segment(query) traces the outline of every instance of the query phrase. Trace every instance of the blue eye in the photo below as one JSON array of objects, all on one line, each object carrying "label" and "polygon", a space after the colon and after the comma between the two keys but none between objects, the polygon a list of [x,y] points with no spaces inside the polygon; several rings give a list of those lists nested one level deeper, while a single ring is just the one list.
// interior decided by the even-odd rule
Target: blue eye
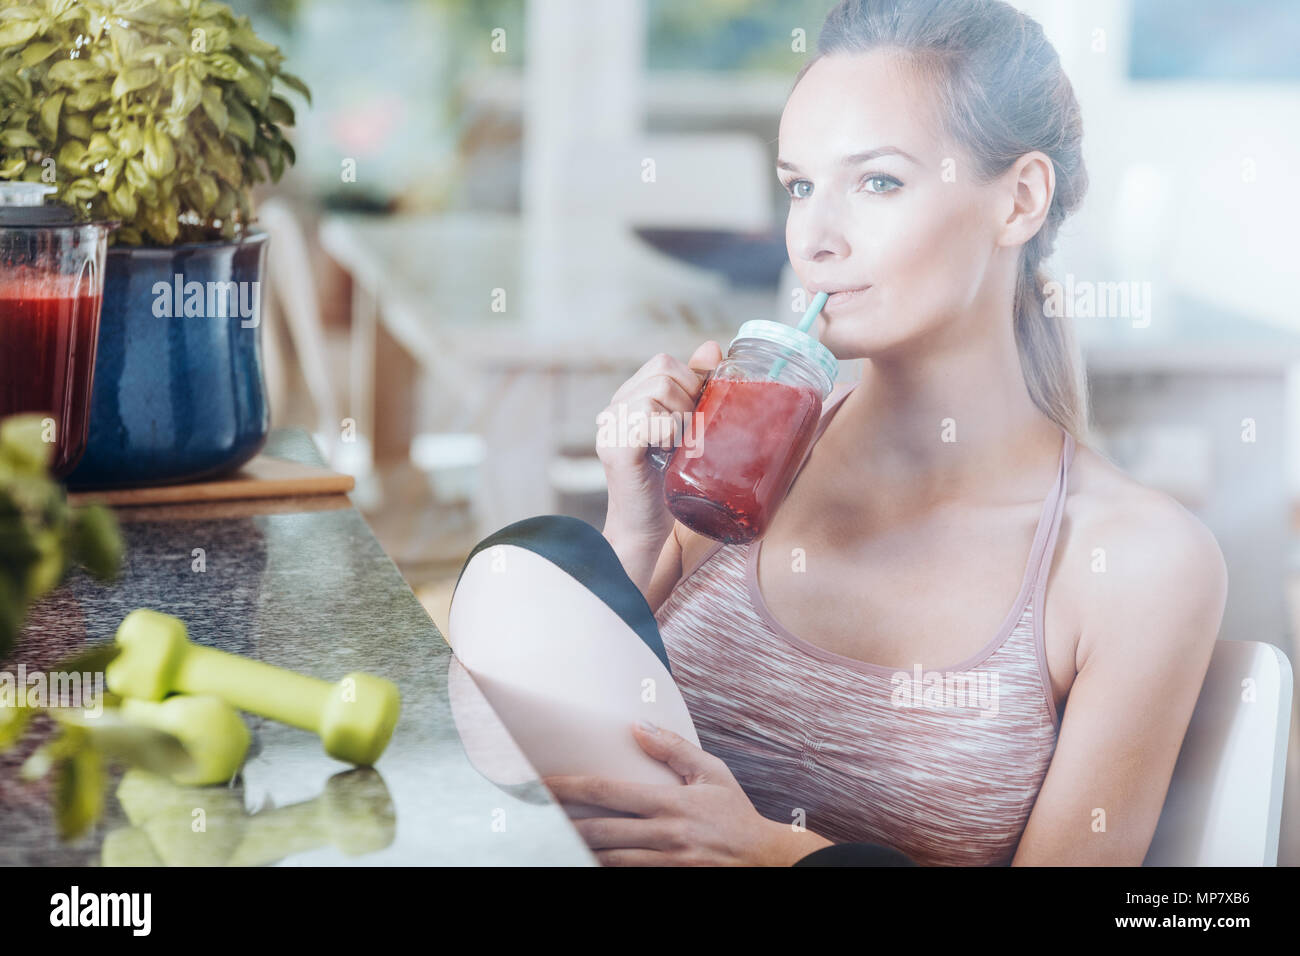
[{"label": "blue eye", "polygon": [[[883,194],[894,191],[904,185],[893,177],[885,174],[868,174],[860,182],[867,187],[865,191],[876,194]],[[812,183],[805,179],[797,179],[782,183],[792,200],[797,201],[810,198]],[[807,193],[800,195],[794,192],[800,184],[806,184],[810,187]]]},{"label": "blue eye", "polygon": [[788,182],[784,184],[788,193],[790,194],[793,199],[803,199],[808,198],[807,195],[801,196],[795,195],[794,190],[800,183],[807,183],[811,188],[811,183],[807,180],[798,179]]},{"label": "blue eye", "polygon": [[878,183],[882,183],[886,185],[879,188],[869,188],[868,192],[883,193],[891,192],[902,185],[899,181],[890,176],[878,174],[870,175],[863,182],[869,184]]}]

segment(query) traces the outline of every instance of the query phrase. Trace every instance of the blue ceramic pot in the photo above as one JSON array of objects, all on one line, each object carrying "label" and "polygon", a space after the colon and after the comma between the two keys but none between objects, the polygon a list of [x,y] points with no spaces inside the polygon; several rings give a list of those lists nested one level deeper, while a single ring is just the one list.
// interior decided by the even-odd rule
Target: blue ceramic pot
[{"label": "blue ceramic pot", "polygon": [[85,455],[66,481],[69,488],[80,489],[169,484],[212,477],[234,470],[259,453],[270,429],[261,350],[261,285],[268,235],[257,229],[241,240],[185,244],[166,248],[111,247],[108,251]]}]

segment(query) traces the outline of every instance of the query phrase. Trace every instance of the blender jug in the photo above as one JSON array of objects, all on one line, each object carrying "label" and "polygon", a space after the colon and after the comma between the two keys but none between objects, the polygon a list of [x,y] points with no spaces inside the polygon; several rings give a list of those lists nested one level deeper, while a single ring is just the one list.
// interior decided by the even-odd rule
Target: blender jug
[{"label": "blender jug", "polygon": [[77,464],[86,445],[108,234],[119,222],[83,222],[73,208],[59,204],[46,205],[43,198],[55,188],[45,184],[0,182],[0,418],[20,413],[37,413],[43,417],[42,436],[54,446],[49,469],[54,478],[65,478]]}]

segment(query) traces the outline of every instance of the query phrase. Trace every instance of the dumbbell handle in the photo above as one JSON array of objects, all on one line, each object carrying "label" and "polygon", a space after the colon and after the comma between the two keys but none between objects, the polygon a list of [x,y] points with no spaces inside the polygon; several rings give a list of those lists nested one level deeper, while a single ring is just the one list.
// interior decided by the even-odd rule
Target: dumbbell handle
[{"label": "dumbbell handle", "polygon": [[204,646],[190,643],[173,680],[173,690],[193,694],[212,694],[223,698],[238,709],[276,720],[315,733],[320,727],[320,715],[328,700],[333,686],[322,680]]}]

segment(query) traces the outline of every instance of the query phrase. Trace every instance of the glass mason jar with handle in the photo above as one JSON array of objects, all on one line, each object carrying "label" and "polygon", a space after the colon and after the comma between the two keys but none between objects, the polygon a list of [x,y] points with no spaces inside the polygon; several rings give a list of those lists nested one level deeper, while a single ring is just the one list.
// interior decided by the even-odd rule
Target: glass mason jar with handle
[{"label": "glass mason jar with handle", "polygon": [[831,351],[808,334],[778,322],[755,320],[743,324],[721,363],[707,375],[691,420],[673,448],[648,447],[647,456],[664,474],[664,501],[677,520],[700,534],[727,543],[743,543],[762,536],[793,481],[814,436],[824,400],[828,397],[838,373],[838,363]]}]

